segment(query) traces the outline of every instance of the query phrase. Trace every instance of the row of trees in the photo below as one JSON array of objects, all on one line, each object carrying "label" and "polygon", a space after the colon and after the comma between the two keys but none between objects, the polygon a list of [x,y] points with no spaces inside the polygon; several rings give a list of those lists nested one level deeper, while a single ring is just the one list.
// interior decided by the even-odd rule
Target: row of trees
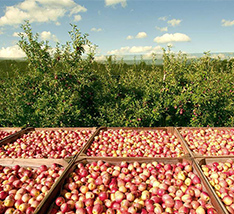
[{"label": "row of trees", "polygon": [[[234,93],[234,63],[232,59],[226,60],[212,59],[207,52],[201,58],[191,60],[184,54],[174,54],[168,50],[164,50],[163,59],[163,67],[159,67],[153,64],[149,66],[143,62],[132,65],[127,65],[123,62],[117,63],[111,56],[102,64],[94,61],[95,46],[88,40],[86,34],[82,35],[76,26],[72,25],[72,29],[69,33],[71,40],[64,45],[57,45],[54,54],[49,54],[50,47],[47,41],[38,41],[38,34],[33,34],[30,24],[26,22],[22,27],[24,34],[20,34],[19,45],[26,54],[28,59],[28,72],[21,74],[16,71],[14,78],[5,79],[0,86],[0,126],[20,126],[53,127],[68,126],[72,127],[91,126],[211,126],[234,126],[234,107],[233,103]],[[90,51],[84,59],[83,55],[88,46]]]}]

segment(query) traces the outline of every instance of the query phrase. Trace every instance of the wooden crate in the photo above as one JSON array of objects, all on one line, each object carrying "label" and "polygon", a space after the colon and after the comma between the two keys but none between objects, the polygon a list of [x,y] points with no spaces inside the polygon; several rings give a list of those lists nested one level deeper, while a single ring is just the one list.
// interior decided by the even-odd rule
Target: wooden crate
[{"label": "wooden crate", "polygon": [[206,165],[214,162],[223,163],[227,161],[227,159],[232,159],[230,160],[234,161],[234,156],[228,157],[229,158],[225,157],[218,157],[212,158],[214,157],[206,158],[196,158],[194,159],[197,164],[199,169],[202,173],[204,177],[204,179],[208,184],[209,185],[211,190],[212,190],[214,197],[218,198],[217,199],[217,200],[224,211],[225,214],[230,214],[226,208],[222,201],[216,193],[213,187],[210,183],[208,179],[204,174],[202,169],[202,165]]},{"label": "wooden crate", "polygon": [[[71,131],[79,130],[80,131],[85,130],[89,130],[93,132],[97,131],[95,127],[88,128],[84,127],[76,127],[72,128],[68,127],[56,128],[37,128],[29,127],[25,129],[23,129],[13,135],[10,136],[0,141],[0,147],[4,145],[13,143],[14,142],[18,139],[22,137],[25,134],[32,133],[30,132],[37,131],[54,131],[58,130]],[[72,156],[70,157],[66,157],[67,160],[70,160],[74,157]],[[82,148],[81,146],[81,148],[80,151]],[[84,144],[85,146],[85,143]]]},{"label": "wooden crate", "polygon": [[[198,153],[195,152],[190,149],[189,142],[187,142],[184,138],[181,133],[182,131],[191,130],[205,130],[209,129],[221,131],[223,130],[227,130],[234,129],[233,127],[175,127],[175,130],[180,137],[183,142],[183,143],[186,147],[192,157],[197,158],[207,158],[214,157],[212,158],[221,157],[230,157],[233,155],[219,155],[211,156],[205,155]],[[234,143],[233,144],[234,146]]]},{"label": "wooden crate", "polygon": [[[101,131],[114,130],[118,130],[123,129],[121,130],[138,131],[158,131],[160,130],[165,131],[174,135],[177,139],[181,145],[185,156],[190,156],[190,152],[187,146],[183,141],[178,133],[174,128],[175,127],[144,127],[140,128],[132,127],[99,127],[93,135],[80,152],[76,157],[77,158],[81,156],[88,157],[87,152],[94,140],[95,136],[98,136],[100,132]],[[141,158],[143,157],[138,157]]]},{"label": "wooden crate", "polygon": [[69,174],[73,172],[77,165],[77,164],[82,163],[84,164],[89,163],[100,160],[107,162],[114,165],[118,165],[119,164],[123,161],[125,161],[129,163],[132,163],[136,161],[140,163],[142,163],[161,162],[171,164],[181,163],[185,161],[190,163],[193,167],[193,172],[198,175],[201,180],[202,186],[204,191],[205,191],[209,194],[210,198],[210,203],[212,204],[219,214],[225,213],[219,202],[216,197],[213,196],[213,191],[211,190],[209,185],[204,178],[196,163],[190,158],[136,158],[118,158],[102,157],[104,158],[96,157],[79,157],[79,158],[75,160],[72,164],[70,164],[65,173],[61,177],[54,187],[50,196],[41,208],[40,212],[37,213],[39,214],[46,213],[50,213],[52,209],[55,204],[56,197],[58,197],[65,183],[66,178],[70,175]]},{"label": "wooden crate", "polygon": [[22,129],[18,127],[14,128],[10,127],[6,127],[6,128],[1,127],[0,130],[0,131],[4,131],[8,132],[12,131],[16,131],[16,133],[10,135],[5,138],[4,137],[1,141],[0,139],[0,145],[2,145],[13,142],[14,141],[25,133],[27,133],[32,129],[30,128]]},{"label": "wooden crate", "polygon": [[[16,165],[20,165],[22,167],[38,168],[39,167],[42,165],[45,165],[49,167],[53,165],[52,164],[56,163],[57,164],[64,168],[65,171],[68,166],[69,165],[67,161],[60,159],[23,159],[0,159],[0,164],[1,166],[5,166],[12,167]],[[40,205],[41,206],[45,203],[46,199],[47,198],[49,197],[53,188],[54,185],[55,187],[55,182],[45,197],[40,203],[38,207],[36,209],[34,213],[37,213],[37,210],[40,209]]]}]

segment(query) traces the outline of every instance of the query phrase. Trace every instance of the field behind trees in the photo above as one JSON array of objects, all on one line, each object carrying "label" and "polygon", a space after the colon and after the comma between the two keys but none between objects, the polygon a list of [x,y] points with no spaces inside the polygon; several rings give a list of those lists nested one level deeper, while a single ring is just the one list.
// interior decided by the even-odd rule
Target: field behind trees
[{"label": "field behind trees", "polygon": [[[47,42],[39,42],[37,35],[33,35],[29,23],[22,26],[25,33],[21,35],[19,45],[24,51],[28,58],[27,62],[5,61],[0,61],[0,126],[70,127],[93,126],[158,126],[234,126],[234,59],[223,60],[211,58],[210,54],[206,53],[198,59],[188,59],[187,55],[181,53],[175,54],[168,50],[164,50],[163,57],[163,66],[158,66],[153,62],[150,66],[143,62],[128,65],[122,61],[115,61],[112,57],[108,57],[104,63],[99,63],[94,60],[94,50],[86,35],[82,35],[74,25],[70,33],[71,41],[62,46],[58,45],[53,55],[48,54],[49,46]],[[85,58],[81,57],[85,52],[84,45],[90,47],[91,52]]]}]

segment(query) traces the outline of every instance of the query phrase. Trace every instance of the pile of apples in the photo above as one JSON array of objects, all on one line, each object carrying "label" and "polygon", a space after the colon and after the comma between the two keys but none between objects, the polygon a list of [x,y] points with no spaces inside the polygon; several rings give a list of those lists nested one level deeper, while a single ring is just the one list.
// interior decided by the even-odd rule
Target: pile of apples
[{"label": "pile of apples", "polygon": [[183,130],[181,133],[187,142],[189,146],[189,147],[193,152],[208,156],[232,155],[234,155],[234,129],[229,129],[221,130],[209,128],[207,129],[201,129],[193,130],[191,129],[187,130]]},{"label": "pile of apples", "polygon": [[0,165],[0,213],[11,214],[32,214],[48,192],[54,183],[63,172],[63,168],[53,163],[51,167],[47,167],[46,165],[42,165],[38,168],[22,167],[18,165],[12,167],[4,166]]},{"label": "pile of apples", "polygon": [[223,163],[213,162],[206,165],[201,166],[204,173],[220,198],[226,207],[228,211],[232,214],[234,214],[234,165],[232,160],[228,159]]},{"label": "pile of apples", "polygon": [[86,153],[89,156],[100,156],[107,157],[105,156],[120,157],[179,157],[184,155],[183,147],[176,137],[172,134],[164,130],[156,130],[152,131],[148,130],[147,131],[125,130],[121,129],[117,130],[110,130],[105,131],[101,130],[99,135],[95,136],[94,140],[89,148]]},{"label": "pile of apples", "polygon": [[8,136],[13,134],[17,132],[18,131],[6,131],[0,130],[0,140],[1,140],[7,137]]},{"label": "pile of apples", "polygon": [[20,138],[15,141],[15,142],[4,145],[0,147],[0,158],[65,158],[77,154],[85,143],[86,143],[92,134],[91,130],[80,130],[75,131],[59,130],[53,131],[34,131],[24,135]]},{"label": "pile of apples", "polygon": [[142,163],[136,162],[128,163],[123,161],[115,165],[99,160],[85,164],[78,162],[75,169],[66,179],[62,190],[60,194],[56,199],[50,214],[60,214],[64,213],[71,214],[100,214],[104,213],[109,214],[162,214],[213,214],[217,212],[210,202],[210,197],[203,187],[200,179],[194,171],[192,165],[185,161],[173,164],[158,162]]}]

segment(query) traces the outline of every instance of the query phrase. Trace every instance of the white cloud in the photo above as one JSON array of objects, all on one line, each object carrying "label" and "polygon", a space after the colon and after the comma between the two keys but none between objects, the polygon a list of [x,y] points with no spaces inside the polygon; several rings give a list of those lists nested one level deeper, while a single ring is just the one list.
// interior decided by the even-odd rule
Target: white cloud
[{"label": "white cloud", "polygon": [[127,47],[122,47],[119,49],[117,49],[110,51],[107,52],[108,55],[120,55],[128,53],[130,48],[129,46],[125,46]]},{"label": "white cloud", "polygon": [[[42,40],[52,40],[56,42],[57,42],[59,41],[57,37],[49,31],[44,31],[40,33],[40,36]],[[27,37],[26,33],[22,32],[15,32],[11,35],[14,37],[19,37],[19,33],[23,34],[25,34],[23,35]]]},{"label": "white cloud", "polygon": [[159,17],[158,20],[165,21],[166,21],[168,17],[166,16],[162,17]]},{"label": "white cloud", "polygon": [[168,31],[168,27],[157,27],[156,25],[156,29],[162,32],[167,32]]},{"label": "white cloud", "polygon": [[51,32],[49,31],[43,31],[41,34],[41,38],[44,40],[49,40],[51,37]]},{"label": "white cloud", "polygon": [[94,32],[99,32],[103,30],[100,28],[95,28],[95,27],[90,30]]},{"label": "white cloud", "polygon": [[[71,7],[76,5],[76,3],[72,0],[37,0],[40,4],[51,5],[56,6]],[[28,0],[31,1],[33,0]]]},{"label": "white cloud", "polygon": [[186,42],[191,41],[190,37],[185,34],[180,33],[170,34],[167,33],[159,37],[155,37],[154,40],[154,42],[161,43],[179,42]]},{"label": "white cloud", "polygon": [[7,6],[5,9],[5,14],[1,17],[0,18],[0,26],[9,25],[15,25],[22,24],[25,20],[29,20],[30,23],[35,22],[53,22],[57,25],[59,25],[58,19],[65,16],[67,13],[69,16],[74,15],[75,20],[76,20],[80,19],[80,15],[76,15],[81,12],[85,12],[88,10],[84,7],[79,5],[73,0],[24,0],[24,1],[18,4],[16,4],[12,6]]},{"label": "white cloud", "polygon": [[161,46],[157,46],[152,49],[152,50],[145,54],[143,54],[143,59],[152,59],[153,54],[161,55],[160,56],[161,59],[162,55],[163,51],[162,53],[162,47]]},{"label": "white cloud", "polygon": [[84,47],[85,53],[83,54],[87,54],[95,52],[95,54],[98,53],[96,54],[100,54],[100,50],[95,46],[97,45],[82,45],[83,49]]},{"label": "white cloud", "polygon": [[28,11],[33,10],[37,8],[37,4],[36,1],[32,1],[26,0],[28,1],[25,1],[19,4],[19,7],[20,9]]},{"label": "white cloud", "polygon": [[161,52],[162,51],[162,47],[160,46],[156,46],[151,50],[154,52]]},{"label": "white cloud", "polygon": [[9,24],[7,25],[19,24],[23,22],[23,20],[29,19],[29,15],[28,13],[23,11],[18,8],[16,8],[12,6],[8,7],[6,9],[5,15],[0,18],[0,26],[6,25]]},{"label": "white cloud", "polygon": [[116,55],[133,54],[140,54],[138,53],[145,54],[151,54],[155,52],[161,52],[162,50],[163,49],[159,46],[154,47],[150,46],[135,46],[131,47],[127,46],[126,47],[122,47],[119,49],[117,49],[110,51],[107,52],[108,55]]},{"label": "white cloud", "polygon": [[226,27],[233,26],[234,24],[234,19],[233,21],[222,19],[221,23],[222,21],[222,26]]},{"label": "white cloud", "polygon": [[180,24],[182,20],[177,19],[173,19],[166,22],[168,23],[168,24],[174,27]]},{"label": "white cloud", "polygon": [[113,6],[120,3],[122,7],[126,7],[127,3],[127,0],[105,0],[105,5],[108,6]]},{"label": "white cloud", "polygon": [[75,15],[74,17],[74,21],[78,22],[79,21],[82,19],[81,15]]},{"label": "white cloud", "polygon": [[143,38],[147,37],[147,34],[144,32],[139,32],[136,36],[135,38],[140,38],[138,39]]},{"label": "white cloud", "polygon": [[14,37],[19,37],[19,32],[15,32],[11,35]]},{"label": "white cloud", "polygon": [[147,34],[144,32],[139,32],[135,37],[131,35],[129,35],[125,38],[128,40],[135,39],[133,38],[141,39],[147,37]]},{"label": "white cloud", "polygon": [[134,37],[130,35],[125,38],[128,40],[130,40],[134,38]]},{"label": "white cloud", "polygon": [[129,49],[129,53],[144,53],[149,51],[152,50],[152,46],[134,46]]},{"label": "white cloud", "polygon": [[71,9],[70,14],[71,15],[76,14],[82,12],[86,12],[87,10],[85,7],[79,5],[75,6],[75,7]]},{"label": "white cloud", "polygon": [[14,37],[20,37],[19,34],[24,34],[22,35],[26,36],[26,33],[22,32],[15,32],[11,35]]},{"label": "white cloud", "polygon": [[13,46],[11,46],[6,48],[2,47],[0,50],[0,57],[5,58],[19,58],[26,57],[25,53],[18,47],[20,46],[15,45]]},{"label": "white cloud", "polygon": [[43,31],[41,34],[42,41],[43,40],[52,40],[56,42],[58,42],[58,41],[57,37],[53,34],[52,35],[50,31]]}]

